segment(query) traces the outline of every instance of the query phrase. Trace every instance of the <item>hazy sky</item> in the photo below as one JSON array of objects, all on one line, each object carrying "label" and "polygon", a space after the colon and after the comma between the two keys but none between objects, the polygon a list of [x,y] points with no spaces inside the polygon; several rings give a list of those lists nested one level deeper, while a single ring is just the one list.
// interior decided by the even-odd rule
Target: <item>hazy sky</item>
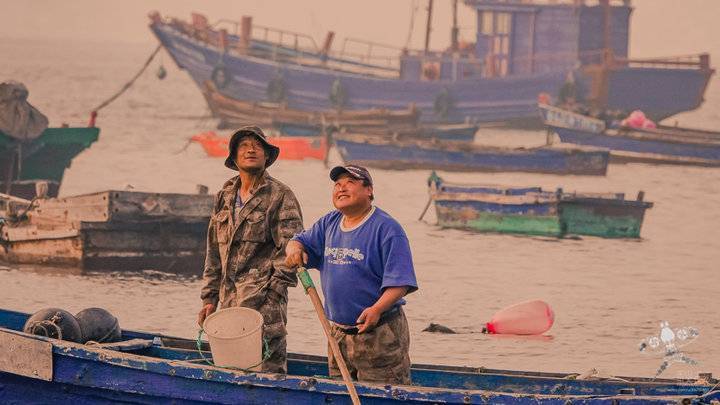
[{"label": "hazy sky", "polygon": [[[328,30],[335,30],[339,40],[346,37],[362,38],[400,46],[404,45],[408,34],[411,7],[416,4],[417,10],[412,44],[416,47],[422,46],[424,33],[426,0],[227,0],[205,1],[175,0],[125,0],[121,1],[95,0],[0,0],[3,22],[0,26],[0,38],[64,39],[151,43],[155,41],[147,28],[147,12],[158,9],[162,14],[188,18],[191,11],[196,10],[204,13],[213,21],[220,18],[239,19],[243,15],[252,15],[256,24],[311,34],[319,44]],[[716,62],[720,56],[720,0],[635,0],[631,32],[631,55],[636,56],[668,56],[711,51]],[[432,46],[443,47],[449,43],[451,0],[436,0]],[[460,2],[460,24],[466,28],[465,37],[469,39],[474,25],[473,11]]]}]

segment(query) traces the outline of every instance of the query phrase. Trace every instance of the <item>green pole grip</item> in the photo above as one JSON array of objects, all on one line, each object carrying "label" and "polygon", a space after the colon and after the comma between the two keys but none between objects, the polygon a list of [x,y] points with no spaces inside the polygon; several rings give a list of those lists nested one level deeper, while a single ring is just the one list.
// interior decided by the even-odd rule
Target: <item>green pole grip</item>
[{"label": "green pole grip", "polygon": [[312,279],[310,275],[305,268],[299,268],[298,273],[298,277],[305,290],[306,294],[310,288],[315,288],[315,286]]}]

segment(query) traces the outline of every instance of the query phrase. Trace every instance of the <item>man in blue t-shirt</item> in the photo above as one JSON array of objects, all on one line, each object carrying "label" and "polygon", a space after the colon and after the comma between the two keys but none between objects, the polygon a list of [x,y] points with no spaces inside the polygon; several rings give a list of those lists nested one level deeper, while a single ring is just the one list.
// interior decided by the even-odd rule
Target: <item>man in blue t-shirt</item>
[{"label": "man in blue t-shirt", "polygon": [[[305,265],[319,270],[325,302],[325,313],[332,326],[332,335],[336,339],[352,375],[359,380],[400,384],[410,384],[409,329],[402,307],[405,303],[403,297],[417,289],[409,242],[401,226],[389,215],[371,204],[374,198],[372,178],[365,168],[353,165],[333,167],[329,177],[335,182],[332,199],[336,209],[318,220],[311,228],[295,236],[286,246],[286,264],[295,267]],[[341,376],[336,361],[329,349],[328,363],[331,376]]]}]

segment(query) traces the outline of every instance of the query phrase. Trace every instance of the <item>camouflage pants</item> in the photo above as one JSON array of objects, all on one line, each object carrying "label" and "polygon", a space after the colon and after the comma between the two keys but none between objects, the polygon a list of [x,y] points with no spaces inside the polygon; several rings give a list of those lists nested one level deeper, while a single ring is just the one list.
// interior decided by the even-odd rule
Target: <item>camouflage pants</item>
[{"label": "camouflage pants", "polygon": [[287,291],[283,296],[273,291],[268,291],[263,301],[257,305],[253,305],[249,302],[238,302],[232,299],[229,306],[239,305],[245,307],[251,308],[261,313],[264,319],[263,332],[263,338],[267,344],[267,348],[270,354],[268,359],[264,361],[261,370],[262,372],[287,374],[287,350],[286,337],[287,333],[286,329],[287,321]]},{"label": "camouflage pants", "polygon": [[[410,384],[409,331],[407,320],[404,313],[400,307],[400,314],[369,331],[361,334],[353,335],[345,334],[340,327],[331,324],[333,337],[337,341],[350,373],[353,379],[364,381],[391,384]],[[332,351],[328,344],[328,361],[329,373],[331,377],[339,377],[341,374]]]}]

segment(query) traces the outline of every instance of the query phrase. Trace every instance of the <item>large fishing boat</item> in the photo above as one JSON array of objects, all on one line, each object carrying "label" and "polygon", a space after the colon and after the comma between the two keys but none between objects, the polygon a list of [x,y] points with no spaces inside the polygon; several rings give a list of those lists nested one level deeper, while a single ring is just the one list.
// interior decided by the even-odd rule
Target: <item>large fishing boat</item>
[{"label": "large fishing boat", "polygon": [[464,0],[464,4],[476,13],[477,31],[467,43],[459,39],[457,23],[453,25],[452,45],[447,49],[433,51],[428,48],[430,30],[428,25],[425,50],[413,50],[348,38],[340,44],[334,44],[335,33],[329,32],[320,46],[308,35],[257,25],[247,15],[239,22],[220,20],[212,24],[202,14],[193,14],[191,23],[152,12],[150,28],[180,68],[186,70],[205,95],[214,114],[226,121],[239,114],[218,107],[212,100],[227,99],[245,103],[271,103],[282,106],[283,111],[316,112],[406,111],[417,107],[424,122],[453,122],[524,121],[538,124],[537,101],[539,96],[580,103],[592,108],[611,110],[642,110],[655,121],[700,106],[709,80],[713,72],[708,54],[671,58],[631,59],[628,52],[631,13],[633,9],[629,0],[584,0],[532,1]]}]

